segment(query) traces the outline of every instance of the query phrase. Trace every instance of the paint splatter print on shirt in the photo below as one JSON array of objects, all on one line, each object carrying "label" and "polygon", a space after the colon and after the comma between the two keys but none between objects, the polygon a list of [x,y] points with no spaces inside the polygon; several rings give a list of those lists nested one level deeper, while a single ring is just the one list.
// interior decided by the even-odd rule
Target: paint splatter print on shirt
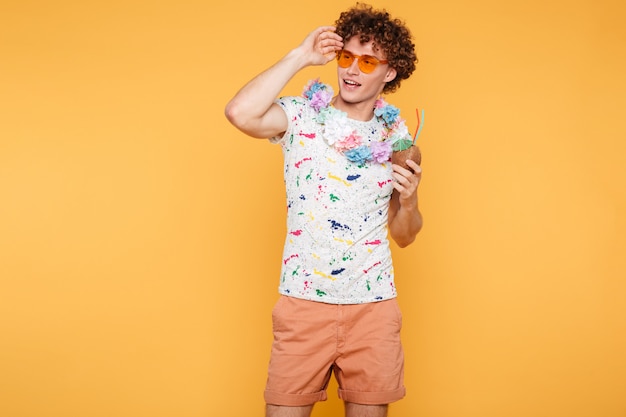
[{"label": "paint splatter print on shirt", "polygon": [[[316,122],[316,112],[305,97],[284,97],[276,100],[288,116],[289,126],[284,136],[270,140],[282,146],[284,158],[284,178],[287,200],[287,232],[285,241],[279,290],[281,294],[314,301],[337,304],[354,304],[372,302],[393,298],[396,294],[387,226],[388,206],[393,189],[391,163],[354,163],[324,141],[322,125]],[[369,122],[346,119],[352,129],[356,129],[365,142],[381,141],[384,125],[374,116]]]}]

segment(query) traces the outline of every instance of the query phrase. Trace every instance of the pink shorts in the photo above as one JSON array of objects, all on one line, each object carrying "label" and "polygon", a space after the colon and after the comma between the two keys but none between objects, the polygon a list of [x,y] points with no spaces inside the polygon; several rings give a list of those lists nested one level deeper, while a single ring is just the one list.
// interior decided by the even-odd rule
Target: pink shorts
[{"label": "pink shorts", "polygon": [[326,389],[332,372],[339,385],[338,396],[344,401],[367,405],[388,404],[404,397],[403,370],[404,358],[400,337],[402,319],[397,299],[365,304],[339,305],[308,301],[281,295],[272,312],[274,335],[266,388],[264,395],[267,404],[287,406],[307,406],[327,399]]}]

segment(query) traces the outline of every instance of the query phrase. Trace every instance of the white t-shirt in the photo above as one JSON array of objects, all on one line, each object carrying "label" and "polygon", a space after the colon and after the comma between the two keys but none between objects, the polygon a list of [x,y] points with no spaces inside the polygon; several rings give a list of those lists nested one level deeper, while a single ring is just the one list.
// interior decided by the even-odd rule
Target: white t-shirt
[{"label": "white t-shirt", "polygon": [[[285,295],[303,299],[334,304],[356,304],[380,301],[396,297],[396,293],[387,224],[389,202],[393,191],[391,162],[381,164],[370,162],[360,164],[351,162],[341,153],[327,144],[323,137],[323,126],[315,120],[317,114],[305,97],[282,97],[276,101],[284,109],[290,125],[282,137],[269,139],[282,146],[284,158],[284,176],[287,198],[287,233],[284,247],[279,292]],[[383,124],[374,117],[369,122],[345,119],[363,138],[365,143],[381,140]]]}]

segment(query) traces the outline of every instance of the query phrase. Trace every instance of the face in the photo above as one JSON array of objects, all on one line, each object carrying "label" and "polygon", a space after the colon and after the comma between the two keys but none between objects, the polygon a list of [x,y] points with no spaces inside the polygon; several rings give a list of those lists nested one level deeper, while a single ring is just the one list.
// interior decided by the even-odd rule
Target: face
[{"label": "face", "polygon": [[[371,109],[375,101],[381,93],[386,83],[394,79],[397,72],[386,63],[379,63],[373,71],[369,73],[365,73],[359,68],[358,59],[355,58],[351,64],[345,68],[337,65],[339,90],[339,96],[338,100],[343,105],[347,106],[360,104],[371,105]],[[380,61],[384,61],[386,58],[381,50],[374,49],[372,41],[361,45],[357,34],[346,42],[343,49],[355,55],[361,56],[368,55],[376,58]]]}]

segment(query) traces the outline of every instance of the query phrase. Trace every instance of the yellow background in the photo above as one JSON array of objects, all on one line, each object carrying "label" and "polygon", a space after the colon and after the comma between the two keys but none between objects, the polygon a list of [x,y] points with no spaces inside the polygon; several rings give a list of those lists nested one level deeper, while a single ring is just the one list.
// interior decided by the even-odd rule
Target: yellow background
[{"label": "yellow background", "polygon": [[[354,3],[342,0],[257,2],[159,1],[24,1],[0,3],[0,415],[8,417],[262,416],[263,390],[271,334],[270,310],[276,298],[285,215],[280,148],[239,134],[223,117],[223,106],[243,83],[281,57],[315,26],[332,23],[340,11]],[[388,10],[407,21],[415,36],[420,60],[414,76],[391,98],[414,128],[416,105],[427,112],[420,143],[424,157],[420,202],[426,224],[415,245],[394,252],[404,322],[407,398],[391,407],[395,417],[626,417],[626,127],[626,50],[625,7],[621,0],[435,1],[388,2]],[[334,64],[304,71],[284,91],[298,95],[305,81],[318,75],[335,86]],[[333,384],[328,402],[316,406],[315,416],[341,415]]]}]

